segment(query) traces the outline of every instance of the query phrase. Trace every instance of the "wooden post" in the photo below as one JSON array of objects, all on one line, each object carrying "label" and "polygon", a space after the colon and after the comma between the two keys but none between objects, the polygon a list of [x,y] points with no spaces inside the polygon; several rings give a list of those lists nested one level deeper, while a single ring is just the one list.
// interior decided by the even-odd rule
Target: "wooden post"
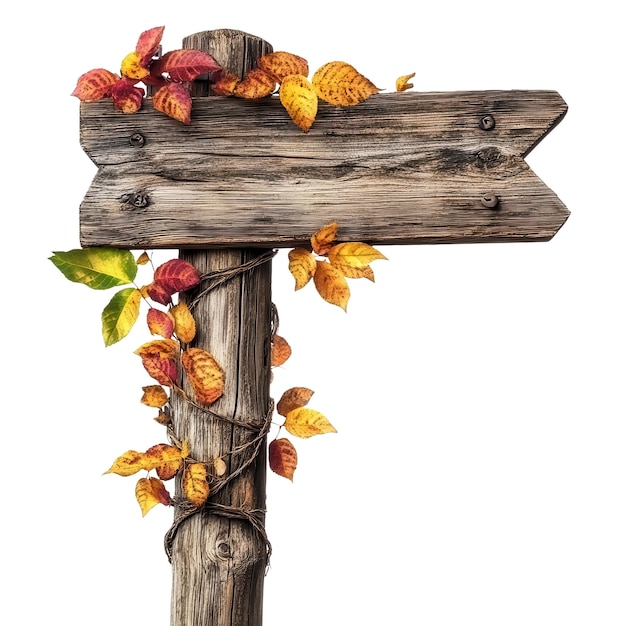
[{"label": "wooden post", "polygon": [[[171,547],[173,573],[171,626],[261,626],[263,585],[267,562],[266,545],[262,534],[248,520],[233,518],[232,512],[264,512],[265,503],[266,454],[264,438],[259,453],[254,462],[224,489],[211,497],[208,509],[185,519],[176,530]],[[241,274],[201,297],[193,309],[198,329],[194,345],[210,351],[225,370],[226,384],[224,396],[211,407],[211,412],[230,419],[255,425],[260,429],[266,421],[269,407],[271,320],[271,261]],[[220,456],[226,462],[229,474],[235,472],[253,453],[255,446],[244,447],[258,436],[258,431],[235,425],[189,404],[180,394],[172,393],[172,427],[178,439],[189,441],[192,457],[209,463]],[[185,38],[183,47],[200,49],[212,55],[220,65],[241,76],[254,67],[259,57],[271,51],[271,46],[259,38],[238,31],[218,30],[199,33]],[[180,257],[193,264],[201,274],[236,267],[261,255],[265,250],[245,249],[181,250]],[[207,83],[199,82],[197,90],[208,96]],[[182,514],[179,503],[176,508],[175,519]],[[244,446],[238,455],[230,452]],[[263,523],[264,513],[258,513],[258,519]],[[184,380],[183,388],[193,396]],[[186,293],[187,300],[195,297]]]}]

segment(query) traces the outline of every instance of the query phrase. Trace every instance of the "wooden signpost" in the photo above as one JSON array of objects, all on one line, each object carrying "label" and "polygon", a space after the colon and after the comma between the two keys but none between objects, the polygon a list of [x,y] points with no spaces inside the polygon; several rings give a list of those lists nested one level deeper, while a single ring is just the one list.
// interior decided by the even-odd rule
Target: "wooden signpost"
[{"label": "wooden signpost", "polygon": [[[186,126],[146,106],[134,115],[120,114],[107,103],[81,103],[81,144],[99,170],[80,208],[81,245],[135,249],[174,248],[203,275],[233,268],[234,277],[196,299],[194,313],[199,331],[194,344],[211,352],[226,371],[226,391],[213,410],[228,419],[213,417],[172,393],[172,430],[177,438],[189,442],[194,459],[225,457],[232,480],[198,512],[190,515],[179,502],[166,544],[173,564],[172,626],[260,626],[268,544],[264,531],[265,489],[265,433],[272,407],[269,392],[271,338],[275,329],[271,300],[271,252],[274,248],[308,246],[311,235],[329,222],[338,221],[340,239],[380,245],[551,240],[570,214],[555,194],[531,171],[524,158],[567,113],[565,101],[554,91],[505,91],[379,94],[354,107],[340,108],[322,104],[312,129],[306,134],[294,125],[275,96],[258,101],[210,97],[208,82],[196,81],[191,125]],[[184,47],[204,50],[230,71],[243,77],[272,46],[258,38],[236,30],[200,32],[185,39]],[[180,383],[189,392],[187,380]]]}]

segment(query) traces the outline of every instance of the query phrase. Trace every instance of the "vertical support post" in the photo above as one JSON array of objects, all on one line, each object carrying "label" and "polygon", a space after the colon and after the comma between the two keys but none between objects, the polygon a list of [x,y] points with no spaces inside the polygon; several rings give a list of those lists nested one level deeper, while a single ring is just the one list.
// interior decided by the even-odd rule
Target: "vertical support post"
[{"label": "vertical support post", "polygon": [[[258,437],[258,430],[265,424],[269,407],[271,320],[271,260],[239,275],[202,296],[193,308],[198,331],[193,345],[210,352],[225,370],[225,393],[210,409],[214,415],[190,404],[178,393],[172,393],[172,427],[177,438],[189,442],[192,458],[209,463],[219,457],[226,462],[228,475],[236,472],[252,453],[251,441]],[[266,445],[264,439],[254,462],[209,499],[209,506],[185,519],[176,530],[171,546],[173,574],[171,626],[262,626],[263,583],[267,564],[266,541],[250,521],[231,514],[235,511],[260,512],[259,519],[264,523],[266,467]],[[212,55],[221,66],[241,76],[254,67],[259,57],[272,51],[271,45],[259,38],[239,31],[218,30],[198,33],[185,38],[182,46],[202,50]],[[237,267],[263,254],[263,249],[222,249],[218,250],[182,250],[179,257],[194,265],[200,274]],[[194,96],[210,95],[207,83],[198,82]],[[183,375],[182,386],[186,393],[194,396]],[[242,427],[233,422],[244,422],[256,426],[257,430]],[[194,292],[180,296],[188,301],[195,296]],[[175,518],[181,513],[181,503],[176,503]],[[180,484],[176,492],[180,499]]]}]

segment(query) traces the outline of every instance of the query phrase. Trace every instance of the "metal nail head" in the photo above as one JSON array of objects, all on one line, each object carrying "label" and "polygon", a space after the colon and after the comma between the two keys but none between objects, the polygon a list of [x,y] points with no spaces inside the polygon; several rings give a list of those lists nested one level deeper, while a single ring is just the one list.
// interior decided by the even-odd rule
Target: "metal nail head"
[{"label": "metal nail head", "polygon": [[491,193],[485,193],[481,198],[481,204],[486,208],[495,208],[499,203],[499,198],[496,194],[489,192]]},{"label": "metal nail head", "polygon": [[490,114],[483,116],[480,120],[479,125],[482,130],[492,130],[495,126],[495,118]]},{"label": "metal nail head", "polygon": [[144,146],[146,141],[144,136],[141,133],[137,132],[131,135],[129,139],[129,142],[132,147],[142,147]]}]

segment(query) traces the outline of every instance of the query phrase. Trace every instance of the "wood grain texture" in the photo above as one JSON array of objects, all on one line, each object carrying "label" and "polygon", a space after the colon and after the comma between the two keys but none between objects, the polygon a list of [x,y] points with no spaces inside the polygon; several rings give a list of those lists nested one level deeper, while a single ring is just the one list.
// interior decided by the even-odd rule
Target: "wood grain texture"
[{"label": "wood grain texture", "polygon": [[[261,626],[264,580],[267,564],[265,541],[248,521],[228,518],[203,512],[186,519],[177,531],[172,547],[173,577],[171,611],[171,626]],[[263,426],[270,402],[269,395],[271,325],[271,261],[223,284],[199,298],[193,310],[198,332],[193,344],[210,352],[225,370],[225,394],[209,408],[214,412],[229,419]],[[190,443],[192,457],[209,463],[218,456],[226,461],[229,473],[235,472],[249,456],[243,447],[257,436],[255,432],[206,413],[189,404],[176,392],[171,397],[173,427],[177,437]],[[258,38],[238,31],[220,30],[201,33],[185,39],[184,46],[204,49],[240,75],[256,63],[256,56],[271,51],[271,45]],[[247,510],[265,510],[266,450],[263,440],[257,461],[209,498],[210,503]],[[238,266],[264,252],[259,249],[184,250],[179,256],[194,265],[201,274]],[[191,387],[183,374],[181,383],[187,394],[194,396]],[[183,301],[194,301],[195,292],[181,294]],[[177,496],[182,499],[181,486],[177,484]]]},{"label": "wood grain texture", "polygon": [[[487,91],[483,92],[401,93],[379,94],[354,107],[342,108],[321,104],[316,121],[307,135],[295,126],[276,97],[253,101],[219,97],[194,100],[191,125],[185,126],[154,111],[148,101],[139,113],[129,116],[114,111],[109,102],[81,104],[81,145],[100,169],[81,206],[81,242],[83,246],[109,245],[130,248],[243,246],[248,247],[291,247],[305,244],[312,233],[331,221],[339,222],[341,239],[384,244],[549,240],[570,215],[563,203],[532,171],[523,159],[564,116],[568,107],[556,91]],[[500,197],[497,209],[486,209],[479,200],[488,191]],[[496,128],[482,131],[479,122],[487,114],[494,116]],[[146,140],[141,148],[130,146],[129,137],[138,131]]]}]

